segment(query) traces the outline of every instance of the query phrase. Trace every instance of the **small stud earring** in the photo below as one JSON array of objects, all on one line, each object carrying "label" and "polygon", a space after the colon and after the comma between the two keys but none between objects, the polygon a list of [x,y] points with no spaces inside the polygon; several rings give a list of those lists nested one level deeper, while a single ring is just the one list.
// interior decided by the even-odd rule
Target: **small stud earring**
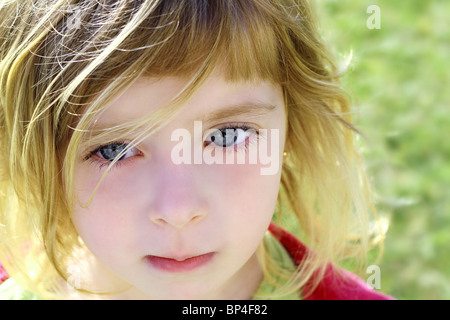
[{"label": "small stud earring", "polygon": [[288,156],[288,153],[287,152],[283,152],[283,156],[286,157]]}]

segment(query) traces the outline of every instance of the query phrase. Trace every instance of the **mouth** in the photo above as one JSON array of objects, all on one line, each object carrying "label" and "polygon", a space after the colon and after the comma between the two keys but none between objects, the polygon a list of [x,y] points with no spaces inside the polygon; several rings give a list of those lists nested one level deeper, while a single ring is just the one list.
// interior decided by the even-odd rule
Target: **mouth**
[{"label": "mouth", "polygon": [[182,258],[169,257],[165,257],[150,255],[145,256],[144,261],[152,267],[161,271],[174,273],[181,272],[185,272],[192,271],[201,267],[209,263],[215,255],[214,252],[206,253],[206,254],[188,257]]}]

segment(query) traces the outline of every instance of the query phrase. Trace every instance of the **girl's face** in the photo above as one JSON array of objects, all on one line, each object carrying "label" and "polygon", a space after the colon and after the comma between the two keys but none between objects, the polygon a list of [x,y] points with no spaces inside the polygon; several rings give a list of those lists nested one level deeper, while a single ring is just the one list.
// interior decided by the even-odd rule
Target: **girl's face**
[{"label": "girl's face", "polygon": [[[77,205],[74,209],[73,221],[83,241],[98,262],[95,268],[103,270],[96,275],[97,282],[106,290],[128,289],[123,293],[128,297],[165,299],[228,298],[250,298],[263,277],[255,253],[271,221],[278,195],[285,138],[286,120],[282,88],[266,81],[229,83],[216,71],[198,90],[170,123],[129,151],[115,165],[100,185],[91,203],[87,208]],[[188,82],[180,78],[168,77],[163,79],[141,78],[119,97],[98,117],[95,127],[105,128],[134,119],[141,119],[168,103]],[[86,203],[97,185],[110,160],[120,152],[127,141],[121,141],[105,146],[92,145],[88,150],[81,151],[75,174],[75,189],[80,203]],[[235,159],[244,154],[246,158],[243,164],[226,158],[226,153]],[[260,129],[267,129],[267,139],[257,137]],[[264,172],[270,166],[277,168]]]}]

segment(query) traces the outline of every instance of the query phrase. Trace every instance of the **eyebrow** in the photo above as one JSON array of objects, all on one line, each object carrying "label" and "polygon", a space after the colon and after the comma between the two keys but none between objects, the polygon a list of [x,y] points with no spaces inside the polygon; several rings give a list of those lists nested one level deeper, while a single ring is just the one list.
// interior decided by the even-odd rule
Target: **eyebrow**
[{"label": "eyebrow", "polygon": [[[204,123],[209,123],[229,119],[235,117],[240,117],[245,116],[255,118],[266,116],[270,115],[270,113],[276,110],[278,106],[268,103],[253,102],[249,103],[245,103],[236,105],[235,104],[223,107],[220,109],[209,114],[198,120],[202,121]],[[103,125],[99,126],[95,124],[90,129],[90,134],[88,139],[85,135],[82,140],[84,141],[95,138],[106,130],[119,124],[113,123],[115,124]]]},{"label": "eyebrow", "polygon": [[264,103],[257,103],[253,102],[251,103],[242,104],[238,105],[234,105],[222,108],[207,115],[200,120],[205,123],[217,121],[234,117],[239,116],[247,116],[256,117],[267,116],[277,108],[277,106],[272,104]]}]

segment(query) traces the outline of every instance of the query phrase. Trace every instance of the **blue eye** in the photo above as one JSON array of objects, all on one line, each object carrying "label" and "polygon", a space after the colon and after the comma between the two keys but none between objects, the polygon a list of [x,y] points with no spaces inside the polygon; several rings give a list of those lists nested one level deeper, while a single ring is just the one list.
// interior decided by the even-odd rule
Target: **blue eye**
[{"label": "blue eye", "polygon": [[[94,150],[89,153],[84,159],[85,160],[93,159],[93,161],[102,162],[102,164],[107,164],[105,163],[111,162],[129,146],[125,143],[121,142],[114,142],[109,144],[98,147]],[[130,148],[127,152],[122,155],[118,160],[119,161],[135,156],[139,155],[140,151],[135,148]]]},{"label": "blue eye", "polygon": [[[113,161],[127,146],[126,144],[122,143],[114,143],[104,146],[103,146],[98,149],[96,154],[100,156],[104,159],[109,161]],[[118,159],[118,161],[123,160],[127,155],[127,153],[124,153],[121,158]]]},{"label": "blue eye", "polygon": [[237,145],[245,141],[249,135],[247,128],[224,128],[222,129],[218,129],[213,132],[207,139],[218,146],[226,148],[235,145]]}]

